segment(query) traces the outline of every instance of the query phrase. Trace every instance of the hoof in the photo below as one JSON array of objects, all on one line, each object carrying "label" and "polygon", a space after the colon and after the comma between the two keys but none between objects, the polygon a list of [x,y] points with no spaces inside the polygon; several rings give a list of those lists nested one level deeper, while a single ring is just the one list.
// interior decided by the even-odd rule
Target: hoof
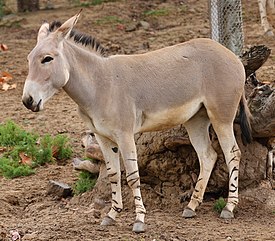
[{"label": "hoof", "polygon": [[273,37],[274,35],[273,31],[269,29],[269,30],[266,31],[264,35],[268,36],[269,37]]},{"label": "hoof", "polygon": [[196,216],[196,212],[191,209],[187,207],[186,207],[183,212],[182,216],[185,218],[191,218]]},{"label": "hoof", "polygon": [[226,208],[224,208],[221,213],[220,216],[221,218],[226,219],[233,219],[234,217],[234,216],[233,212],[230,211]]},{"label": "hoof", "polygon": [[133,232],[137,233],[141,233],[145,232],[145,223],[141,222],[143,221],[136,220],[133,226]]},{"label": "hoof", "polygon": [[116,221],[110,217],[109,216],[105,216],[102,221],[100,225],[103,226],[110,226],[115,225]]}]

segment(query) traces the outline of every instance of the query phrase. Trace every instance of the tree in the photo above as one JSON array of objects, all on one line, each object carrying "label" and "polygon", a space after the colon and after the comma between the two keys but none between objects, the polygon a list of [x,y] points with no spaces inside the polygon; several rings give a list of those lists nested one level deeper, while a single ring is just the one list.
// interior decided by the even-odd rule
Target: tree
[{"label": "tree", "polygon": [[39,0],[17,0],[17,4],[18,12],[24,12],[29,11],[31,12],[39,10]]}]

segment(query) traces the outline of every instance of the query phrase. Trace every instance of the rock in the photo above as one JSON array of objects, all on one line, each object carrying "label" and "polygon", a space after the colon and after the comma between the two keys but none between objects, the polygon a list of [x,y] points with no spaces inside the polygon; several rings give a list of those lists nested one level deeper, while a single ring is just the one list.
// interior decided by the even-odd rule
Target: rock
[{"label": "rock", "polygon": [[148,22],[144,21],[140,21],[139,23],[139,27],[140,25],[143,29],[148,30],[150,28],[150,24]]},{"label": "rock", "polygon": [[37,240],[38,238],[38,232],[32,232],[34,233],[29,233],[24,235],[22,239],[23,241],[32,240]]},{"label": "rock", "polygon": [[104,158],[101,150],[95,138],[94,134],[89,131],[87,131],[82,134],[82,144],[85,149],[85,157],[95,159],[95,160],[104,161]]},{"label": "rock", "polygon": [[25,22],[25,19],[14,14],[9,14],[11,15],[8,15],[4,17],[3,18],[0,22],[0,27],[11,27],[19,24],[23,22],[24,20]]},{"label": "rock", "polygon": [[72,188],[68,185],[64,183],[51,180],[50,179],[48,186],[47,195],[49,195],[55,197],[57,199],[66,198],[72,196]]},{"label": "rock", "polygon": [[74,158],[72,162],[73,162],[73,166],[75,170],[85,170],[91,173],[97,174],[98,172],[99,174],[101,163],[95,163],[89,160],[82,160],[78,158]]},{"label": "rock", "polygon": [[135,23],[131,23],[127,26],[126,27],[125,31],[128,32],[132,32],[136,30],[137,28],[137,24]]}]

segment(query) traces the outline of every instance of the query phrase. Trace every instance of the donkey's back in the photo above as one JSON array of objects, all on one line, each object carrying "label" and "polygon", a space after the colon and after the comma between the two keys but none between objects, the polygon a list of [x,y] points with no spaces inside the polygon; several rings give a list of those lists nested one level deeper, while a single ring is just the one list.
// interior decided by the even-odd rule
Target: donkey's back
[{"label": "donkey's back", "polygon": [[170,127],[185,122],[190,118],[203,106],[214,115],[221,115],[226,114],[231,122],[234,117],[243,92],[243,88],[245,80],[245,74],[243,65],[239,59],[230,51],[218,43],[209,39],[196,39],[183,43],[143,54],[135,55],[118,55],[110,57],[107,64],[112,67],[112,75],[115,80],[114,94],[113,98],[118,100],[113,102],[120,104],[120,110],[124,112],[128,104],[134,102],[133,104],[142,120],[139,121],[140,125],[137,131],[146,131],[157,130]]}]

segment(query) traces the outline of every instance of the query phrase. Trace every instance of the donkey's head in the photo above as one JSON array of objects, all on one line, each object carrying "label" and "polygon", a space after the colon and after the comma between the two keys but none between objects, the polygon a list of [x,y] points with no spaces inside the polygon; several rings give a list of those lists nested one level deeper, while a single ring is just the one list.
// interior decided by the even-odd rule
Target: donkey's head
[{"label": "donkey's head", "polygon": [[24,86],[22,100],[25,106],[35,112],[42,110],[44,103],[60,89],[65,86],[69,78],[69,71],[68,64],[63,53],[63,41],[68,38],[72,29],[78,20],[80,13],[79,13],[68,20],[54,31],[51,30],[48,23],[43,23],[38,32],[37,43],[35,47],[28,56],[29,68],[29,72]]}]

